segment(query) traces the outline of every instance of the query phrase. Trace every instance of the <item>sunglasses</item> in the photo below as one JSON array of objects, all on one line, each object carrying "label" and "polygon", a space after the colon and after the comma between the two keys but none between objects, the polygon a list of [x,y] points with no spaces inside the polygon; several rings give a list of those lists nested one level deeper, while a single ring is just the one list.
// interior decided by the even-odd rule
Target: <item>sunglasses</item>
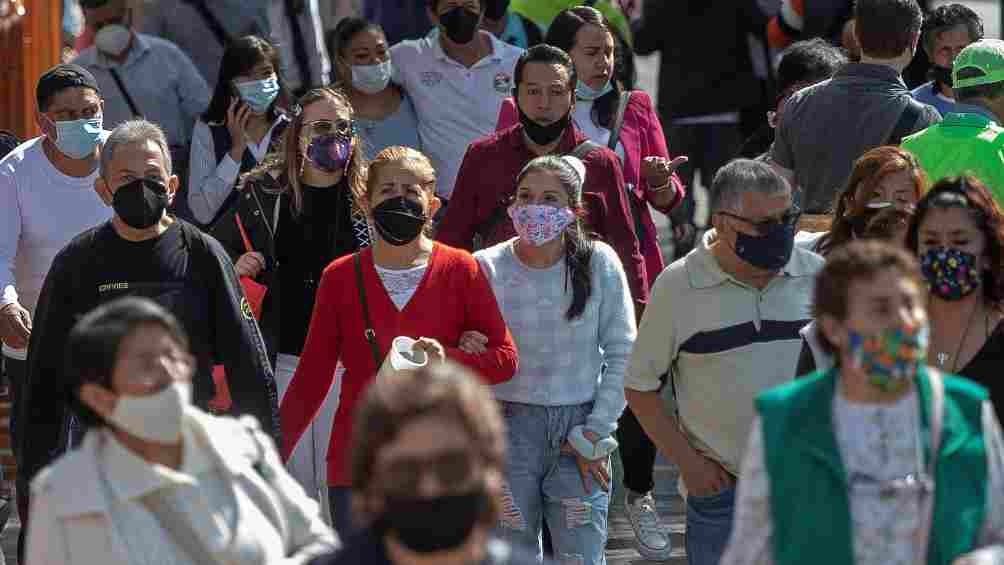
[{"label": "sunglasses", "polygon": [[355,123],[351,120],[328,120],[317,120],[304,123],[302,128],[301,137],[308,140],[323,136],[333,135],[347,139],[353,137],[357,131]]},{"label": "sunglasses", "polygon": [[472,479],[477,466],[475,458],[469,449],[448,450],[429,457],[399,457],[381,466],[377,473],[388,494],[413,495],[418,492],[425,473],[432,473],[444,488],[451,489],[465,485]]},{"label": "sunglasses", "polygon": [[767,233],[778,226],[789,226],[797,224],[802,214],[802,210],[796,206],[792,206],[779,217],[771,218],[764,220],[755,221],[739,215],[723,211],[717,212],[722,215],[743,222],[752,227],[756,230],[757,234],[762,235]]}]

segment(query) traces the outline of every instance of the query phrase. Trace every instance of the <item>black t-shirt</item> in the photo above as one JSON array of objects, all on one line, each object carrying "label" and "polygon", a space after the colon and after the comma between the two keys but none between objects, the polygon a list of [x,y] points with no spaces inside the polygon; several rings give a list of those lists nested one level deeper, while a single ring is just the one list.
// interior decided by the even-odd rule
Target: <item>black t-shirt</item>
[{"label": "black t-shirt", "polygon": [[[309,565],[394,565],[389,559],[381,536],[377,535],[372,529],[367,529],[348,539],[345,546],[336,553],[316,558]],[[486,549],[487,557],[477,565],[540,565],[535,556],[525,549],[511,545],[507,542],[492,537],[488,542]],[[552,562],[545,559],[543,565],[548,565]]]},{"label": "black t-shirt", "polygon": [[20,415],[28,432],[21,450],[29,477],[60,451],[69,384],[75,381],[64,361],[67,336],[76,321],[94,308],[124,295],[150,298],[172,313],[184,327],[198,365],[193,384],[196,404],[204,407],[215,392],[211,368],[216,362],[225,366],[235,414],[254,414],[266,431],[278,438],[277,398],[274,377],[258,327],[244,298],[229,258],[218,241],[178,219],[159,237],[137,243],[120,238],[110,221],[77,236],[54,259],[37,304],[27,366],[27,404]]},{"label": "black t-shirt", "polygon": [[985,342],[983,346],[964,368],[958,371],[959,375],[970,379],[980,384],[989,390],[991,400],[997,413],[998,419],[1001,419],[1004,407],[1004,376],[1001,371],[1004,366],[1004,321],[1001,321]]},{"label": "black t-shirt", "polygon": [[289,206],[282,211],[276,238],[276,259],[279,264],[280,294],[279,353],[300,356],[305,341],[322,272],[333,260],[357,250],[358,246],[353,232],[350,192],[346,181],[331,187],[314,187],[303,184],[303,212],[295,218]]}]

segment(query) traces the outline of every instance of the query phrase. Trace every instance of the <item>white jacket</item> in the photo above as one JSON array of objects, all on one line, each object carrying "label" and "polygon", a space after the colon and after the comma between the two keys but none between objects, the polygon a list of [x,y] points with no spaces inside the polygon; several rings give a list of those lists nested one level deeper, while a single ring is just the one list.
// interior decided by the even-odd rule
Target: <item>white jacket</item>
[{"label": "white jacket", "polygon": [[[285,470],[272,443],[252,419],[218,418],[193,408],[186,411],[184,427],[184,464],[179,474],[160,466],[144,467],[142,461],[123,448],[106,429],[95,429],[87,433],[81,446],[45,468],[33,481],[26,561],[29,565],[79,564],[126,565],[162,562],[178,548],[164,541],[171,538],[135,498],[168,485],[188,485],[185,495],[194,493],[196,502],[214,502],[210,489],[232,492],[230,508],[212,503],[205,513],[194,512],[193,528],[209,548],[229,548],[221,557],[259,555],[253,563],[301,564],[339,547],[337,536],[322,522],[317,505]],[[138,537],[150,541],[149,545],[137,544]]]}]

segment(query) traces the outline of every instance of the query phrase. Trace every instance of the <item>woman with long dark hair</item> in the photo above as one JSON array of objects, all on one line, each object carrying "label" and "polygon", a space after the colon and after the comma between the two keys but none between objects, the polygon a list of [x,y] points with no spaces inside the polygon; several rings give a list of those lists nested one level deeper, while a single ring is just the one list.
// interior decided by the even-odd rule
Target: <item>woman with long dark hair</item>
[{"label": "woman with long dark hair", "polygon": [[[607,534],[606,519],[610,498],[609,454],[618,446],[613,434],[625,405],[624,374],[636,333],[631,295],[621,263],[610,245],[589,239],[580,222],[585,167],[576,157],[541,156],[529,162],[518,175],[516,196],[508,211],[519,236],[475,253],[494,291],[520,352],[520,367],[512,380],[495,386],[495,397],[501,402],[508,429],[510,447],[500,531],[515,542],[540,549],[541,528],[546,521],[555,555],[578,555],[584,564],[603,564]],[[568,520],[570,500],[583,506],[591,519]],[[467,336],[479,341],[484,336]]]},{"label": "woman with long dark hair", "polygon": [[218,81],[208,109],[195,124],[190,155],[190,175],[186,202],[193,218],[199,225],[210,226],[236,199],[235,187],[239,176],[257,166],[269,152],[280,146],[282,134],[289,121],[276,109],[284,89],[280,75],[279,53],[268,41],[256,36],[245,36],[236,40],[226,48],[221,62]]},{"label": "woman with long dark hair", "polygon": [[[277,383],[281,399],[299,363],[322,271],[332,261],[370,244],[369,230],[364,213],[354,204],[353,187],[364,182],[364,162],[359,139],[354,133],[352,108],[346,97],[329,87],[310,90],[299,101],[300,111],[288,126],[283,147],[241,180],[236,201],[216,222],[213,232],[234,259],[237,273],[268,286],[261,312],[260,326],[270,350],[274,352]],[[324,498],[324,459],[338,395],[324,391],[325,398],[317,419],[318,424],[310,429],[306,440],[296,451],[289,469],[311,496]]]},{"label": "woman with long dark hair", "polygon": [[381,27],[362,18],[349,17],[341,19],[330,35],[330,55],[340,80],[334,86],[347,96],[353,107],[367,158],[371,159],[384,149],[391,146],[404,146],[421,149],[418,133],[418,124],[414,106],[404,90],[389,81],[394,72],[385,35]]},{"label": "woman with long dark hair", "polygon": [[920,201],[907,235],[907,246],[919,256],[930,294],[927,308],[931,327],[931,344],[927,360],[931,366],[972,379],[987,387],[999,412],[1004,405],[1004,384],[1001,380],[1001,368],[1004,364],[1004,233],[1004,215],[985,186],[972,176],[943,179]]}]

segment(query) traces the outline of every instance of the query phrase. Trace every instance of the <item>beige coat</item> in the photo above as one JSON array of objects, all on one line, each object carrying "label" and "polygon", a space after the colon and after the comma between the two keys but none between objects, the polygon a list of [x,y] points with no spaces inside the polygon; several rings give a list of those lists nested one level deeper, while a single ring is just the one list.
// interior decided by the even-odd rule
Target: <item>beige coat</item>
[{"label": "beige coat", "polygon": [[[27,565],[87,564],[124,565],[164,562],[163,556],[177,550],[153,517],[124,492],[140,495],[160,487],[150,482],[159,475],[142,466],[145,462],[131,455],[104,429],[94,429],[86,435],[80,448],[67,454],[38,474],[32,484],[32,507],[26,555]],[[185,461],[177,482],[171,483],[171,471],[160,467],[166,485],[186,483],[184,472],[193,463],[209,473],[215,480],[186,481],[198,487],[184,491],[202,499],[209,484],[233,486],[233,513],[238,521],[258,519],[233,528],[193,527],[209,547],[234,547],[232,540],[245,545],[269,545],[257,551],[269,564],[298,565],[340,546],[336,535],[322,522],[317,505],[286,472],[270,439],[252,421],[213,417],[193,408],[185,413]],[[154,543],[138,552],[136,545],[137,532]],[[226,512],[215,506],[205,512],[214,516]],[[246,555],[245,548],[236,547],[234,555]],[[135,539],[123,540],[123,530]]]}]

